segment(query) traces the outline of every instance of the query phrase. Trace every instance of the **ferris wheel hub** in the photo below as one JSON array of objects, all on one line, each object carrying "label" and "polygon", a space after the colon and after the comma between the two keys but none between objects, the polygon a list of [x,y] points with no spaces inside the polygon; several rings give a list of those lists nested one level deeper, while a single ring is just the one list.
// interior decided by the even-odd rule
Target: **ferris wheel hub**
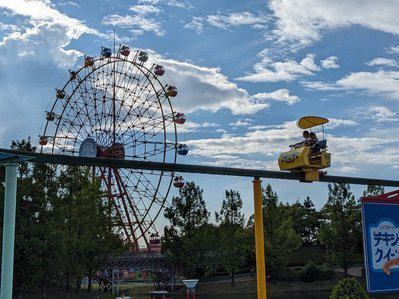
[{"label": "ferris wheel hub", "polygon": [[108,158],[119,159],[125,159],[125,148],[123,144],[119,143],[114,143],[114,144],[108,147],[98,147],[98,149],[97,153],[98,157]]}]

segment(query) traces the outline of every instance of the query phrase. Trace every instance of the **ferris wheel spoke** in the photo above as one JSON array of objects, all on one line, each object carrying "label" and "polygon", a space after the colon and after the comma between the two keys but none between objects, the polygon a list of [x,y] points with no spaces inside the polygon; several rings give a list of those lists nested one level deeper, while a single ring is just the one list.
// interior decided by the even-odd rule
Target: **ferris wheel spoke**
[{"label": "ferris wheel spoke", "polygon": [[[149,213],[152,211],[153,207],[152,207],[155,202],[158,206],[158,210],[162,209],[166,200],[166,198],[162,196],[159,191],[158,193],[159,184],[157,188],[154,186],[152,184],[143,173],[139,173],[139,177],[136,176],[134,172],[130,173],[135,177],[134,181],[142,183],[140,184],[143,185],[145,189],[143,191],[137,183],[134,187],[133,194],[137,193],[141,194],[140,198],[143,206],[144,206],[145,213],[143,217],[145,219],[149,217]],[[147,198],[150,202],[148,207],[143,200],[143,198]],[[149,194],[148,193],[147,191],[150,191],[149,184],[153,187],[153,192]],[[142,181],[142,180],[149,182],[145,184]],[[154,218],[155,220],[158,215],[158,213],[157,213]],[[128,180],[131,180],[130,176]],[[160,201],[159,198],[163,198]]]},{"label": "ferris wheel spoke", "polygon": [[[105,185],[106,189],[108,192],[108,197],[115,209],[120,220],[124,225],[123,224],[123,229],[125,233],[127,238],[134,244],[137,249],[139,248],[138,241],[132,232],[134,231],[130,220],[129,213],[125,213],[123,216],[121,204],[118,201],[114,200],[115,196],[115,194],[111,186],[111,177],[109,176],[107,179],[105,172],[106,174],[106,169],[101,167],[99,167],[100,173],[100,177],[103,182]],[[124,205],[125,210],[126,212],[126,208]],[[130,229],[130,232],[127,230]],[[108,170],[109,174],[110,175],[110,173]]]},{"label": "ferris wheel spoke", "polygon": [[[115,175],[115,183],[116,181],[117,185],[115,188],[114,194],[113,198],[118,198],[118,205],[120,209],[121,212],[122,220],[128,227],[130,231],[128,234],[134,241],[134,243],[137,249],[139,248],[138,239],[136,235],[134,233],[135,230],[134,225],[134,221],[132,221],[130,215],[130,211],[127,203],[126,202],[126,196],[125,191],[121,189],[117,179]],[[111,169],[108,169],[109,174],[109,178],[113,176],[112,171]],[[120,208],[122,207],[123,209]]]},{"label": "ferris wheel spoke", "polygon": [[[86,96],[89,92],[87,91],[92,89],[92,85],[88,90],[87,86],[87,82],[89,82],[85,80],[84,83],[84,90],[81,89],[81,85],[79,85],[78,89],[82,100],[86,111],[87,119],[89,122],[90,127],[93,127],[93,124],[90,118],[89,117],[88,104],[89,98],[91,99],[92,97],[88,97]],[[82,110],[81,108],[80,113]]]},{"label": "ferris wheel spoke", "polygon": [[133,203],[130,196],[121,180],[120,175],[118,169],[113,169],[115,177],[118,187],[123,193],[125,196],[130,207],[132,213],[136,221],[136,227],[133,231],[135,232],[138,228],[141,232],[141,235],[143,238],[147,246],[149,246],[149,243],[145,235],[145,228],[143,227],[144,223],[144,219],[140,213],[137,209],[137,208]]},{"label": "ferris wheel spoke", "polygon": [[[150,136],[151,137],[147,139],[144,139],[144,141],[148,143],[149,142],[156,136],[161,132],[165,130],[165,129],[163,126],[162,128],[158,128],[158,131],[154,131],[152,134],[149,134],[145,132],[141,135],[140,136],[136,136],[134,137],[138,140],[140,140],[147,135],[148,136]],[[156,128],[155,124],[153,128]],[[167,144],[166,140],[164,143]],[[153,135],[151,136],[149,135]]]},{"label": "ferris wheel spoke", "polygon": [[[156,113],[158,112],[159,108],[158,106],[157,108],[152,115],[149,115],[148,120],[144,123],[141,122],[141,117],[136,118],[139,119],[141,123],[140,122],[140,127],[143,128],[145,128],[151,120],[155,120],[153,118]],[[135,120],[131,126],[132,127],[133,127],[137,124],[138,120]],[[159,122],[161,125],[164,121],[163,117],[162,119],[161,117]],[[140,138],[143,137],[143,135],[138,138],[135,139],[138,139]]]},{"label": "ferris wheel spoke", "polygon": [[[66,113],[68,117],[68,118],[73,117],[72,122],[73,124],[75,120],[77,120],[79,124],[78,126],[85,129],[86,133],[88,133],[86,128],[85,121],[80,117],[80,113],[82,109],[77,103],[79,102],[77,100],[75,101],[71,104],[71,97],[69,100],[66,108]],[[80,111],[75,108],[75,104],[79,109],[80,107]],[[67,109],[67,108],[71,108],[69,109]]]},{"label": "ferris wheel spoke", "polygon": [[[144,173],[145,172],[135,171],[131,171],[130,170],[129,175],[126,176],[129,181],[134,184],[134,182],[139,182],[139,184],[134,185],[134,191],[151,200],[151,202],[153,201],[157,203],[158,205],[162,206],[164,201],[166,200],[161,193],[158,192],[158,187],[154,186]],[[134,179],[131,178],[130,175],[134,176]],[[138,173],[139,177],[135,174]],[[149,195],[148,197],[148,193],[149,191]],[[139,187],[141,186],[142,188]]]}]

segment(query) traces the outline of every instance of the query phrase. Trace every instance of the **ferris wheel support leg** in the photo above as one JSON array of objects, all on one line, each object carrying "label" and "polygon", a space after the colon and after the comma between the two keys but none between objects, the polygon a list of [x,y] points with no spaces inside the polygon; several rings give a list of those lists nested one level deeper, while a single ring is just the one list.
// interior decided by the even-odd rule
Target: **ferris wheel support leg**
[{"label": "ferris wheel support leg", "polygon": [[253,181],[254,201],[254,209],[255,231],[255,237],[256,259],[256,264],[257,286],[257,299],[267,299],[266,286],[266,270],[265,261],[264,238],[263,210],[262,203],[262,198],[261,181],[259,177],[255,177]]},{"label": "ferris wheel support leg", "polygon": [[3,235],[2,256],[1,279],[0,299],[11,299],[13,290],[13,277],[14,255],[15,228],[16,208],[17,175],[18,164],[14,163],[6,164],[6,176],[5,189],[4,206]]}]

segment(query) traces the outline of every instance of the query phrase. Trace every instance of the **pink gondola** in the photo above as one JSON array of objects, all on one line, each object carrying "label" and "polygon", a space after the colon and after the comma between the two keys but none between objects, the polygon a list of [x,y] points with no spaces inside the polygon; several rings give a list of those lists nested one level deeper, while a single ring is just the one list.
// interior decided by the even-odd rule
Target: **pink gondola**
[{"label": "pink gondola", "polygon": [[122,46],[120,50],[121,55],[125,56],[125,57],[129,56],[130,52],[130,48],[127,46]]},{"label": "pink gondola", "polygon": [[164,67],[160,65],[156,65],[154,69],[154,74],[157,76],[161,76],[165,73],[165,69]]},{"label": "pink gondola", "polygon": [[184,124],[186,121],[186,117],[184,113],[176,113],[174,117],[174,122],[178,124]]},{"label": "pink gondola", "polygon": [[43,146],[47,145],[48,142],[47,137],[43,136],[40,136],[39,143],[39,144]]},{"label": "pink gondola", "polygon": [[173,183],[174,187],[178,188],[182,188],[185,184],[185,180],[180,176],[178,176],[174,178]]}]

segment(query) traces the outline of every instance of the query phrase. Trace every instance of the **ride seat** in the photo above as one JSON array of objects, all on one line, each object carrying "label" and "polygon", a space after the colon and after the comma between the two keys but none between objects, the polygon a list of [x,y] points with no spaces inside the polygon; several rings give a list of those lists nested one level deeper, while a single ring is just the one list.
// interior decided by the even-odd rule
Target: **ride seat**
[{"label": "ride seat", "polygon": [[327,140],[325,139],[318,142],[318,144],[320,149],[324,149],[327,148]]}]

